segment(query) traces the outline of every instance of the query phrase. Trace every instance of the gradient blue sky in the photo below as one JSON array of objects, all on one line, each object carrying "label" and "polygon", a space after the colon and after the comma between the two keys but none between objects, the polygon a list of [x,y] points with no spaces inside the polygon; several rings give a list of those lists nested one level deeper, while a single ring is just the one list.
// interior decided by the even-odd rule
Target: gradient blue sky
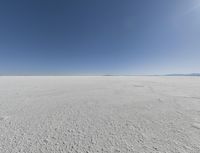
[{"label": "gradient blue sky", "polygon": [[73,75],[82,74],[150,74],[185,73],[200,72],[200,0],[0,0],[0,74],[5,75],[28,75],[65,75],[69,74]]}]

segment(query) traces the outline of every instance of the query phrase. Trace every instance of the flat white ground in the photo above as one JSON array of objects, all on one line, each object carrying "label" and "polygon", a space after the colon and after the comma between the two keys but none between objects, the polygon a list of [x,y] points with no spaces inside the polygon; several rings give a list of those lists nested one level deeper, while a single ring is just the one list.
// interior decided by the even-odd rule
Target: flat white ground
[{"label": "flat white ground", "polygon": [[200,77],[121,77],[117,76],[97,77],[2,77],[0,79],[0,153],[86,153],[152,153],[200,153]]}]

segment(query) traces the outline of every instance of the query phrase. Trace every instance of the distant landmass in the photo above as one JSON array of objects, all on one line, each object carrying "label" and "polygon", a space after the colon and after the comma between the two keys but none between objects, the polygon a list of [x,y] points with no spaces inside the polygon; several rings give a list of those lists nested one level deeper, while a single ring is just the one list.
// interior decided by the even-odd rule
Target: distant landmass
[{"label": "distant landmass", "polygon": [[200,76],[200,73],[191,73],[189,74],[168,74],[165,76]]}]

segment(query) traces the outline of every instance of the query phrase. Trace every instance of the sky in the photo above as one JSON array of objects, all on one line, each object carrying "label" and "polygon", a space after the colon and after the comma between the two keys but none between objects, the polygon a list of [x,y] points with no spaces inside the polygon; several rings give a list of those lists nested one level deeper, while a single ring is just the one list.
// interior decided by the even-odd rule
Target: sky
[{"label": "sky", "polygon": [[138,75],[157,74],[180,73],[196,73],[200,71],[200,0],[101,0],[0,0],[0,75],[103,75],[107,74],[118,75]]}]

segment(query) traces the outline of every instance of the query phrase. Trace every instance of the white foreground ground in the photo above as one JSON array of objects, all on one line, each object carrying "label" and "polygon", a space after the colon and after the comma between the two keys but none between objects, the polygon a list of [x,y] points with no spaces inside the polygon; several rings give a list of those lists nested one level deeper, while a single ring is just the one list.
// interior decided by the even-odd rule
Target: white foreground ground
[{"label": "white foreground ground", "polygon": [[119,77],[110,76],[106,77],[0,77],[0,153],[86,153],[150,153],[200,153],[200,77]]}]

